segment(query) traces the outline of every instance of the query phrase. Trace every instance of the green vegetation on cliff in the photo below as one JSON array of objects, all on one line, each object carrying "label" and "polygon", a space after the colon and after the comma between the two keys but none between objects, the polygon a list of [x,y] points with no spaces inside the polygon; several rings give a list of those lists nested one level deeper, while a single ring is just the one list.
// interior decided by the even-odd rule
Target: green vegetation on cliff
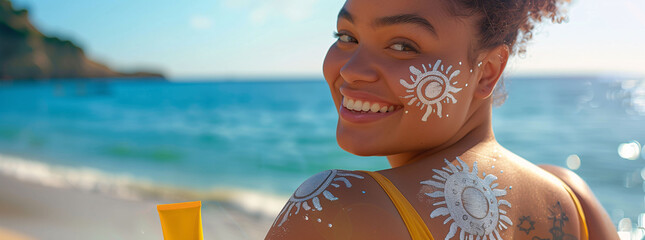
[{"label": "green vegetation on cliff", "polygon": [[121,73],[114,71],[103,65],[87,58],[82,49],[70,41],[64,40],[54,37],[46,36],[40,32],[30,23],[27,10],[15,10],[9,0],[0,0],[0,80],[5,79],[45,79],[68,78],[90,78],[113,77],[150,77],[163,78],[162,74],[141,72],[135,73]]}]

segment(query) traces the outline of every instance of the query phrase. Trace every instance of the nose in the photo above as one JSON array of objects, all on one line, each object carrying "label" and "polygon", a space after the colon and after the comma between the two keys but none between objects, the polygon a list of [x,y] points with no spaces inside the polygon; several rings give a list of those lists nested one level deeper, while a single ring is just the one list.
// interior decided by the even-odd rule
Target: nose
[{"label": "nose", "polygon": [[368,82],[375,82],[378,78],[378,74],[374,66],[374,58],[370,55],[368,50],[361,47],[359,47],[352,55],[350,58],[343,66],[340,70],[340,75],[345,81],[349,83]]}]

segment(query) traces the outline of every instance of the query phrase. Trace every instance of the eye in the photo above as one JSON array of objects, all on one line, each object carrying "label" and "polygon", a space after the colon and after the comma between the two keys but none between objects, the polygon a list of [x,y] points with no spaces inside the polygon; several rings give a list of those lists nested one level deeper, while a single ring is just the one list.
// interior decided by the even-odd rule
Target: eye
[{"label": "eye", "polygon": [[335,32],[334,35],[338,40],[339,42],[348,43],[358,43],[357,39],[345,33],[341,33]]},{"label": "eye", "polygon": [[418,51],[416,48],[409,44],[405,43],[395,43],[391,45],[390,44],[389,48],[396,51],[407,52],[411,52],[418,53]]}]

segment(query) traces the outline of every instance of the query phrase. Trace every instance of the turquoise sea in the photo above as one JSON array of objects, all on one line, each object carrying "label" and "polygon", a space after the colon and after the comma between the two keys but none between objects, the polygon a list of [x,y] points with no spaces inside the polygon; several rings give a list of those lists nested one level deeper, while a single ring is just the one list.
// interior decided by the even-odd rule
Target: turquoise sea
[{"label": "turquoise sea", "polygon": [[[216,198],[226,191],[244,190],[266,195],[289,196],[306,177],[330,168],[375,170],[389,167],[384,157],[357,157],[340,150],[335,141],[336,114],[326,83],[321,79],[299,79],[287,81],[276,79],[202,79],[210,82],[123,80],[88,79],[80,81],[0,82],[0,173],[23,179],[39,181],[53,186],[70,186],[93,191],[102,191],[126,195],[149,194],[164,195],[172,189],[199,193]],[[601,77],[510,78],[507,85],[509,94],[507,102],[494,110],[494,131],[500,143],[512,151],[537,164],[546,163],[576,168],[578,157],[581,165],[574,171],[586,180],[616,224],[626,216],[636,225],[640,213],[645,212],[645,157],[638,155],[642,148],[637,142],[645,143],[645,80]],[[619,154],[619,145],[624,143],[623,151]]]}]

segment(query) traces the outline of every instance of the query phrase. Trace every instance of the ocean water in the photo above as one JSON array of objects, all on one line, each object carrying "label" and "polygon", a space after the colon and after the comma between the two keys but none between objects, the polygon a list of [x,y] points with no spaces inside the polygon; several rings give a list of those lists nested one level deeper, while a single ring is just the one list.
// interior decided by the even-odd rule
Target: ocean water
[{"label": "ocean water", "polygon": [[[171,191],[199,193],[201,198],[221,198],[223,193],[243,190],[262,195],[289,196],[306,177],[330,168],[376,170],[389,167],[384,157],[356,157],[338,148],[335,139],[336,114],[326,84],[321,78],[304,81],[249,81],[218,79],[214,82],[189,82],[117,81],[89,79],[84,81],[0,83],[0,173],[56,186],[67,185],[91,190],[135,195],[141,193],[163,195]],[[638,155],[642,148],[636,142],[645,142],[645,80],[592,77],[573,78],[510,78],[507,87],[509,94],[507,102],[494,110],[493,124],[497,140],[508,149],[537,164],[545,163],[574,168],[576,173],[583,177],[616,223],[626,216],[637,224],[639,214],[645,211],[645,157]],[[619,154],[619,145],[628,146]]]}]

